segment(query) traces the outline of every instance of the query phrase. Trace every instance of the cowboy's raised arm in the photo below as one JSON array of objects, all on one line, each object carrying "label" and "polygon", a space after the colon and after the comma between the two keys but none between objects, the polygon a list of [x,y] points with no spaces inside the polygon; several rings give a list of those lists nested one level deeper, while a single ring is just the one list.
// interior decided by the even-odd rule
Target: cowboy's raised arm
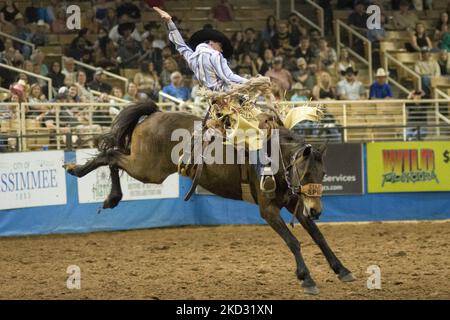
[{"label": "cowboy's raised arm", "polygon": [[192,55],[193,51],[185,42],[182,37],[175,24],[171,19],[171,16],[166,12],[157,7],[152,7],[156,12],[160,14],[161,18],[166,22],[169,30],[169,39],[175,46],[178,52],[188,61],[190,56]]}]

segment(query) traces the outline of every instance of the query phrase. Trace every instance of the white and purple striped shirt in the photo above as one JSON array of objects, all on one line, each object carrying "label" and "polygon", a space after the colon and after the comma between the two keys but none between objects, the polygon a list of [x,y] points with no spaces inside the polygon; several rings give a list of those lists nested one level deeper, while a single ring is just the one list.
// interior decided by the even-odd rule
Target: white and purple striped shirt
[{"label": "white and purple striped shirt", "polygon": [[207,43],[199,44],[194,51],[185,43],[175,24],[171,21],[168,24],[169,34],[169,38],[176,48],[185,59],[187,61],[190,68],[194,73],[200,84],[213,91],[228,91],[231,84],[239,83],[239,84],[247,82],[248,80],[233,73],[233,72],[229,67],[227,61],[219,51],[212,49]]}]

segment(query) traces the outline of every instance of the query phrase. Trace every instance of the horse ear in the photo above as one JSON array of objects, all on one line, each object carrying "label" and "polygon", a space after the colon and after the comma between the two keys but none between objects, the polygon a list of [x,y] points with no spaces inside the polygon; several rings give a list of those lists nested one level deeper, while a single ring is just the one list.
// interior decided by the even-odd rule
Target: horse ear
[{"label": "horse ear", "polygon": [[311,153],[312,147],[311,145],[307,145],[304,150],[303,153],[303,157],[308,157]]},{"label": "horse ear", "polygon": [[327,149],[327,143],[320,145],[318,149],[318,151],[322,154],[320,155],[325,156]]}]

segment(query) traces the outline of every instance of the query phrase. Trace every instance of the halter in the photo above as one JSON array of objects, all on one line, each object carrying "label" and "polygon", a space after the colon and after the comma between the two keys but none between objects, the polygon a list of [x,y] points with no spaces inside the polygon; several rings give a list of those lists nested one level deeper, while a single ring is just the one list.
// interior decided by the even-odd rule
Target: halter
[{"label": "halter", "polygon": [[[289,165],[286,168],[281,152],[281,147],[280,152],[281,162],[283,166],[284,172],[284,178],[292,195],[303,195],[307,197],[314,197],[321,198],[323,190],[322,184],[316,184],[312,183],[304,185],[301,185],[300,181],[302,180],[300,175],[297,169],[294,165],[300,154],[308,147],[312,148],[311,144],[307,144],[295,151],[291,158]],[[299,185],[297,186],[292,185],[290,173],[292,169],[293,174],[297,175]]]}]

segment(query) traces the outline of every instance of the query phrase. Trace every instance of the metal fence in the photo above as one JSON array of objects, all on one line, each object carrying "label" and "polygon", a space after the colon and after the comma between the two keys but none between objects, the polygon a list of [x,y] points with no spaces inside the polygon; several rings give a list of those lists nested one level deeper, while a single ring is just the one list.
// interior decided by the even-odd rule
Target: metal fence
[{"label": "metal fence", "polygon": [[[307,122],[298,123],[292,130],[304,136],[311,142],[325,141],[344,142],[402,141],[417,140],[450,140],[450,102],[446,99],[412,101],[408,100],[320,101],[325,107],[324,117],[319,123]],[[108,130],[117,114],[130,103],[48,103],[0,103],[0,151],[17,151],[85,148],[94,146],[94,137]],[[178,104],[174,102],[159,102],[159,107],[166,111],[180,110],[201,115],[204,108],[187,104]],[[286,114],[291,108],[302,106],[305,102],[292,102],[284,101],[277,104],[279,114]]]}]

